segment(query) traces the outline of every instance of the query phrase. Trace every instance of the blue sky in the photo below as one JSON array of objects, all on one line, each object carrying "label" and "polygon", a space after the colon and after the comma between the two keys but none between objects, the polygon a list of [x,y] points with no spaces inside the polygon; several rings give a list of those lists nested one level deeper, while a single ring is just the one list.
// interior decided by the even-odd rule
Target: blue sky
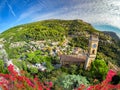
[{"label": "blue sky", "polygon": [[95,28],[100,30],[103,31],[112,31],[116,32],[120,37],[120,0],[0,0],[0,32],[4,32],[3,31],[8,29],[9,28],[17,25],[31,22],[48,19],[81,19],[87,22],[92,24]]}]

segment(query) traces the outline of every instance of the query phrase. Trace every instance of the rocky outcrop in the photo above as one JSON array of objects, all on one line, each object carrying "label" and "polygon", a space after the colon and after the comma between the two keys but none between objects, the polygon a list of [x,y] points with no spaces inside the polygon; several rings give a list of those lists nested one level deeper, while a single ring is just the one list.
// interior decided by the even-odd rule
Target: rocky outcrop
[{"label": "rocky outcrop", "polygon": [[19,73],[17,74],[20,74],[20,71],[18,67],[12,63],[12,60],[10,60],[9,61],[8,56],[5,49],[4,48],[2,44],[0,44],[0,59],[3,60],[4,64],[6,67],[10,65],[10,64],[14,66],[15,71]]}]

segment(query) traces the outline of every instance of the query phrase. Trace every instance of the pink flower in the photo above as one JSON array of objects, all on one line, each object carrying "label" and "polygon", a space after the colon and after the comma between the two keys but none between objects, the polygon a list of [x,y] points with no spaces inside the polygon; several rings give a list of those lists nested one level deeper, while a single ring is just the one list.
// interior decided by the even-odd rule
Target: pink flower
[{"label": "pink flower", "polygon": [[14,69],[14,67],[11,63],[8,67],[9,72],[15,76],[18,75],[18,71],[17,73]]},{"label": "pink flower", "polygon": [[53,85],[53,83],[51,82],[49,82],[49,87],[52,87]]},{"label": "pink flower", "polygon": [[108,71],[110,72],[108,72],[105,80],[101,83],[93,86],[90,86],[86,89],[89,90],[107,90],[114,89],[114,88],[118,89],[120,87],[116,87],[119,85],[115,86],[117,85],[111,85],[108,83],[112,81],[112,77],[117,74],[115,71],[111,70]]},{"label": "pink flower", "polygon": [[29,86],[34,87],[34,84],[27,78],[26,77],[26,82],[27,82]]},{"label": "pink flower", "polygon": [[[9,88],[12,90],[13,89],[14,90],[14,88],[16,88],[22,90],[24,88],[31,88],[37,90],[44,90],[41,88],[43,88],[41,84],[38,79],[38,78],[33,79],[35,80],[30,80],[30,79],[24,76],[19,76],[17,72],[14,70],[14,66],[10,64],[8,67],[8,69],[10,73],[8,74],[0,74],[0,87],[4,90],[9,90]],[[29,87],[30,86],[32,87]]]},{"label": "pink flower", "polygon": [[86,89],[89,90],[93,90],[94,88],[94,86],[90,86]]},{"label": "pink flower", "polygon": [[106,79],[108,82],[112,81],[112,77],[118,73],[114,72],[116,71],[110,70],[109,71],[107,74]]}]

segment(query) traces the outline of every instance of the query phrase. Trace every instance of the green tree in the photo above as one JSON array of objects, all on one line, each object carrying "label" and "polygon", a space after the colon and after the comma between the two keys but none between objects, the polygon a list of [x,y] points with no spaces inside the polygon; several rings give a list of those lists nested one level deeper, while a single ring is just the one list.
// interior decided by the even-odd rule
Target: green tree
[{"label": "green tree", "polygon": [[69,69],[69,73],[72,74],[76,74],[77,66],[75,65],[70,65]]},{"label": "green tree", "polygon": [[54,83],[57,83],[57,85],[62,87],[63,89],[64,90],[71,90],[77,87],[79,87],[80,84],[84,84],[86,86],[90,85],[89,84],[88,80],[86,79],[87,78],[79,75],[64,75],[60,77],[58,77],[58,80]]},{"label": "green tree", "polygon": [[96,59],[93,63],[92,61],[90,72],[91,71],[92,76],[100,80],[100,81],[104,79],[105,79],[105,77],[108,71],[108,67],[104,60],[97,59],[97,61]]}]

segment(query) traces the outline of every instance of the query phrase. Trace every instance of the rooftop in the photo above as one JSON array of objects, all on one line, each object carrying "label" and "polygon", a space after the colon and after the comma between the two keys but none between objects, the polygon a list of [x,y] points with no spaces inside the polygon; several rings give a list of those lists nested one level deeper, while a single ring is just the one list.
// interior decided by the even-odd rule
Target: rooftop
[{"label": "rooftop", "polygon": [[61,60],[61,61],[65,61],[78,62],[85,62],[86,58],[87,58],[86,55],[62,55],[60,56]]}]

